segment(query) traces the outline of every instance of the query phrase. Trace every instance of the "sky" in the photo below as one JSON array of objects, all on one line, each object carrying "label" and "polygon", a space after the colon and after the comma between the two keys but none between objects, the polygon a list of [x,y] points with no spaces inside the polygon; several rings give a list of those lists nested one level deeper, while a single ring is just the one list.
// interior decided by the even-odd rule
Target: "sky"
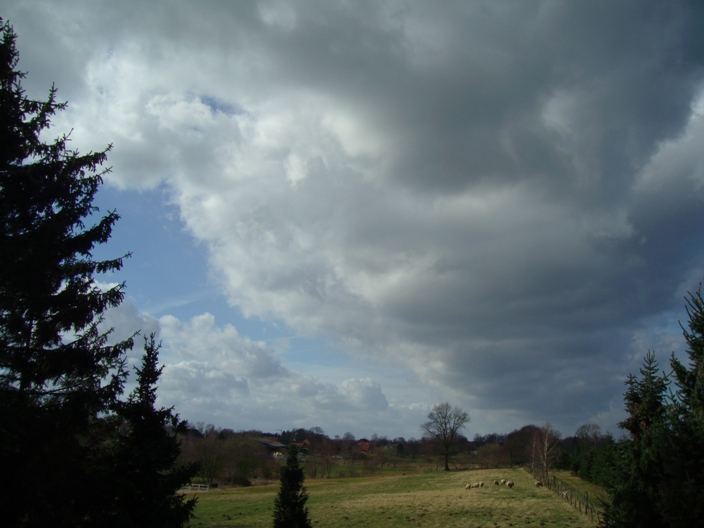
[{"label": "sky", "polygon": [[116,339],[137,331],[160,333],[164,367],[158,399],[192,423],[269,431],[319,426],[329,435],[416,437],[432,405],[447,401],[468,411],[467,437],[548,422],[567,436],[587,422],[618,434],[625,375],[636,372],[645,353],[652,348],[662,365],[684,349],[679,322],[686,323],[683,297],[704,279],[704,4],[694,1],[448,1],[441,4],[417,1],[152,1],[0,0],[0,14],[14,25],[27,94],[42,99],[53,82],[69,107],[56,116],[48,138],[71,130],[71,147],[83,152],[111,147],[108,173],[95,202],[103,212],[116,208],[122,217],[109,243],[95,251],[101,259],[132,252],[122,271],[97,278],[106,285],[126,281],[126,301],[105,315]]}]

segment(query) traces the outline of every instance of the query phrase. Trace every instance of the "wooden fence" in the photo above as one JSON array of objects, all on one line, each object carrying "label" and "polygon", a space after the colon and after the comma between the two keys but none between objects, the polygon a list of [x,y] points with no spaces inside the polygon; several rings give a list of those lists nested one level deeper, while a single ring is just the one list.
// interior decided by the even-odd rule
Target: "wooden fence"
[{"label": "wooden fence", "polygon": [[209,485],[207,484],[198,484],[190,483],[185,485],[180,489],[184,490],[193,491],[208,491],[209,489]]}]

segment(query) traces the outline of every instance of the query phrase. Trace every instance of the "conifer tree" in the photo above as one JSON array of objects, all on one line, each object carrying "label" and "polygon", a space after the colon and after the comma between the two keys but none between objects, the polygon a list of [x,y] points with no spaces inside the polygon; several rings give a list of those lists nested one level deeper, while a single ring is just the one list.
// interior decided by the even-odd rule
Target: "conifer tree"
[{"label": "conifer tree", "polygon": [[671,363],[679,396],[677,400],[679,412],[688,419],[700,426],[704,423],[704,300],[702,296],[702,290],[701,285],[695,293],[690,293],[686,299],[686,308],[689,319],[688,324],[688,329],[682,328],[687,347],[687,354],[689,361],[689,367],[672,355]]},{"label": "conifer tree", "polygon": [[93,249],[108,240],[118,216],[113,210],[99,218],[92,202],[102,180],[107,150],[83,155],[69,148],[67,135],[45,143],[41,134],[49,128],[52,116],[66,105],[57,101],[55,87],[50,88],[46,101],[28,98],[21,84],[25,74],[19,71],[15,32],[8,23],[0,19],[0,452],[3,481],[8,483],[0,497],[3,523],[9,526],[99,526],[106,503],[112,495],[109,453],[111,441],[109,415],[123,389],[125,375],[124,352],[132,346],[132,339],[109,345],[107,332],[99,330],[102,313],[123,300],[123,285],[101,290],[93,278],[97,274],[120,269],[124,259],[94,260]]},{"label": "conifer tree", "polygon": [[308,496],[303,485],[304,479],[303,469],[299,466],[298,451],[295,446],[289,446],[286,465],[281,468],[280,487],[279,493],[275,501],[274,518],[273,528],[311,528],[311,523],[309,519],[306,504]]},{"label": "conifer tree", "polygon": [[663,483],[661,495],[661,508],[669,526],[694,526],[704,518],[704,302],[701,285],[696,292],[688,294],[686,301],[686,307],[689,320],[686,328],[683,328],[688,364],[683,363],[673,355],[670,362],[676,389],[670,411],[670,430],[663,453],[665,478]]},{"label": "conifer tree", "polygon": [[663,482],[662,457],[664,442],[667,435],[667,409],[665,398],[668,385],[668,379],[661,373],[653,352],[649,352],[644,359],[639,378],[629,374],[626,382],[627,388],[624,396],[627,418],[619,425],[630,432],[630,438],[620,444],[620,456],[612,491],[612,502],[605,508],[605,525],[611,527],[656,527],[665,526],[659,505],[661,487]]},{"label": "conifer tree", "polygon": [[652,352],[645,357],[640,379],[629,375],[625,397],[627,417],[620,425],[630,432],[630,438],[619,443],[619,458],[615,468],[617,474],[612,492],[612,502],[606,506],[604,519],[607,527],[689,527],[698,525],[704,517],[704,302],[701,286],[696,292],[688,294],[685,302],[689,321],[683,333],[687,347],[688,364],[684,363],[673,354],[670,361],[674,386],[671,393],[666,394],[669,382],[666,376],[660,373]]},{"label": "conifer tree", "polygon": [[136,368],[137,385],[118,413],[121,432],[117,450],[115,474],[122,484],[115,507],[115,526],[130,526],[171,527],[182,526],[190,517],[196,501],[177,494],[178,490],[192,479],[196,469],[194,465],[178,466],[177,461],[180,449],[176,434],[184,430],[185,425],[174,412],[172,408],[156,407],[157,384],[163,369],[159,364],[159,351],[162,344],[156,342],[154,333],[145,338],[141,367]]}]

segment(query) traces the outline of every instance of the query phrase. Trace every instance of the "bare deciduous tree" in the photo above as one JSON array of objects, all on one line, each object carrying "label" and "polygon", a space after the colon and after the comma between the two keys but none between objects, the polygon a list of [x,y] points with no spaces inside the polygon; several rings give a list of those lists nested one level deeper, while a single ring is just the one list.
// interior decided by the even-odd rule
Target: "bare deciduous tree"
[{"label": "bare deciduous tree", "polygon": [[428,414],[428,421],[421,426],[425,433],[439,441],[443,449],[445,471],[449,471],[449,461],[450,449],[457,439],[459,432],[469,420],[468,414],[458,407],[452,407],[449,403],[445,402],[434,407],[432,411]]},{"label": "bare deciduous tree", "polygon": [[603,438],[600,426],[596,424],[591,423],[587,423],[582,425],[576,430],[575,435],[579,439],[592,444],[596,444],[599,440]]},{"label": "bare deciduous tree", "polygon": [[535,431],[532,446],[532,468],[535,473],[536,469],[540,471],[542,479],[546,481],[549,475],[549,471],[558,453],[560,434],[549,423],[545,423],[542,427]]}]

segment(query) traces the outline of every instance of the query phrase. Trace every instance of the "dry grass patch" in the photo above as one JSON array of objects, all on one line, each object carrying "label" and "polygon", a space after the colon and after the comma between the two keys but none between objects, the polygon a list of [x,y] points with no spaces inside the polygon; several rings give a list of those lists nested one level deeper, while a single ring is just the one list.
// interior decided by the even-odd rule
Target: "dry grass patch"
[{"label": "dry grass patch", "polygon": [[[308,481],[310,515],[315,527],[369,527],[388,528],[406,526],[449,528],[462,527],[498,528],[503,527],[590,527],[588,520],[547,489],[535,487],[529,474],[521,470],[478,470],[456,472]],[[192,527],[270,527],[276,486],[263,486],[259,488],[240,489],[200,495],[201,500]],[[516,484],[513,489],[493,485],[493,480],[502,478],[512,479]],[[486,487],[465,490],[464,483],[484,480]]]}]

